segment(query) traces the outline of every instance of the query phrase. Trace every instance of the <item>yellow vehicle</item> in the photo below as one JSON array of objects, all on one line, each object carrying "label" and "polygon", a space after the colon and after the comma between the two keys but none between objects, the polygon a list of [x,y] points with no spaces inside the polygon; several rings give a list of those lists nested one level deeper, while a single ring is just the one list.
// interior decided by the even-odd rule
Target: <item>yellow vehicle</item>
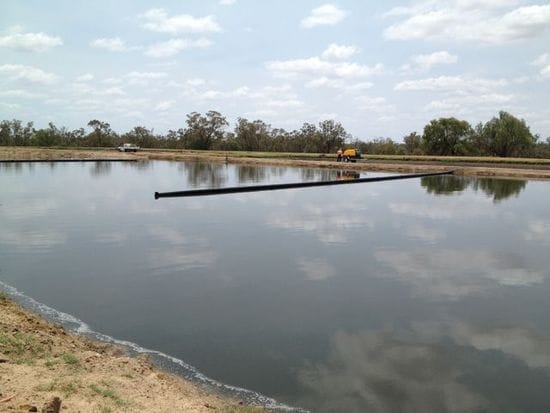
[{"label": "yellow vehicle", "polygon": [[340,150],[337,153],[337,161],[340,162],[356,162],[357,159],[361,159],[361,154],[360,150],[353,148],[351,149],[345,149],[344,151]]}]

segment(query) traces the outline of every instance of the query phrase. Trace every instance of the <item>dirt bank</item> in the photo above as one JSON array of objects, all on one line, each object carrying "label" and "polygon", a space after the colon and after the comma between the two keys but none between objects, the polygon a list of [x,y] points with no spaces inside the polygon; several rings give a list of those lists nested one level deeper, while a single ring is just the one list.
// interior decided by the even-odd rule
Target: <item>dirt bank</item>
[{"label": "dirt bank", "polygon": [[47,322],[17,305],[0,292],[0,412],[46,412],[45,406],[56,398],[61,400],[61,411],[69,413],[76,412],[86,413],[131,412],[155,413],[162,412],[260,412],[264,409],[247,407],[213,394],[207,394],[196,386],[178,377],[162,372],[142,357],[129,358],[121,348],[89,340],[67,332],[61,327]]},{"label": "dirt bank", "polygon": [[377,158],[371,160],[368,155],[362,162],[345,164],[336,162],[332,157],[325,155],[321,158],[315,154],[258,153],[246,152],[195,151],[187,150],[144,150],[134,154],[120,153],[112,149],[63,149],[12,147],[0,147],[0,160],[52,160],[83,159],[168,160],[178,161],[191,160],[198,160],[253,165],[296,166],[295,167],[345,169],[362,171],[407,173],[440,172],[454,170],[456,175],[475,177],[487,177],[549,180],[550,176],[550,160],[514,159],[493,158],[411,157],[388,157],[384,159]]}]

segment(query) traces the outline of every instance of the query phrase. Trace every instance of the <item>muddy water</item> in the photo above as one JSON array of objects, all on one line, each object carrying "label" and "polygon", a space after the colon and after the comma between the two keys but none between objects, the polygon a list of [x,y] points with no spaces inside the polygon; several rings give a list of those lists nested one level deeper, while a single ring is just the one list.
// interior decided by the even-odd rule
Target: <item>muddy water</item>
[{"label": "muddy water", "polygon": [[0,280],[40,302],[81,319],[96,331],[177,357],[213,379],[270,396],[282,403],[316,411],[550,411],[550,208],[550,183],[538,182],[462,179],[449,177],[189,199],[154,200],[152,193],[190,188],[337,178],[335,171],[326,171],[187,163],[153,162],[134,164],[36,164],[0,165]]}]

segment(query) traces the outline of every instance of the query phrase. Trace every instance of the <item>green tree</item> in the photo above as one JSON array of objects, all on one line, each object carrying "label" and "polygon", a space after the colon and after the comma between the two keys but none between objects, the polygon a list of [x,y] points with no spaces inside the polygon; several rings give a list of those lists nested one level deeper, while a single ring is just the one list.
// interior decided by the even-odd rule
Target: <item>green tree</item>
[{"label": "green tree", "polygon": [[11,128],[11,122],[9,121],[5,120],[0,123],[0,145],[4,146],[8,146],[13,145],[13,142]]},{"label": "green tree", "polygon": [[183,138],[184,143],[184,147],[192,149],[200,149],[205,150],[210,149],[215,141],[224,139],[224,130],[228,123],[225,117],[216,111],[208,111],[204,117],[200,113],[194,112],[188,115],[187,116],[187,127],[185,130]]},{"label": "green tree", "polygon": [[150,148],[159,147],[159,141],[154,135],[152,130],[146,128],[141,126],[137,126],[130,131],[122,135],[122,141],[130,143],[134,143],[141,147]]},{"label": "green tree", "polygon": [[86,138],[87,146],[98,147],[109,147],[114,145],[114,139],[116,138],[116,134],[112,130],[109,123],[100,121],[95,119],[88,122],[87,126],[92,128],[93,130]]},{"label": "green tree", "polygon": [[319,132],[314,124],[304,123],[299,131],[295,131],[293,134],[294,145],[297,150],[295,152],[309,152],[311,153],[316,152],[320,152],[322,147]]},{"label": "green tree", "polygon": [[25,125],[19,120],[14,119],[11,121],[2,121],[0,124],[0,145],[11,146],[27,146],[32,145],[32,138],[35,132],[33,126],[33,122],[29,122]]},{"label": "green tree", "polygon": [[345,144],[345,140],[348,135],[343,126],[333,120],[325,120],[319,123],[318,136],[320,146],[318,152],[327,153],[331,153],[335,152]]},{"label": "green tree", "polygon": [[477,139],[480,144],[490,155],[504,157],[528,155],[535,145],[535,140],[524,120],[521,120],[506,112],[501,111],[498,118],[494,117],[482,127]]},{"label": "green tree", "polygon": [[429,124],[425,126],[422,140],[424,149],[427,154],[434,155],[441,155],[445,156],[460,155],[467,153],[468,147],[468,141],[472,134],[472,128],[468,122],[452,118],[441,118],[436,120],[432,120]]},{"label": "green tree", "polygon": [[422,155],[422,137],[416,132],[412,132],[403,138],[405,153],[409,155]]},{"label": "green tree", "polygon": [[40,129],[35,132],[33,139],[33,144],[40,146],[54,146],[63,144],[62,133],[51,121],[48,125],[48,128]]},{"label": "green tree", "polygon": [[236,125],[234,137],[236,149],[246,151],[252,151],[267,150],[268,145],[268,141],[270,138],[270,126],[260,120],[258,120],[251,122],[243,118],[239,118]]},{"label": "green tree", "polygon": [[397,143],[390,138],[377,138],[367,142],[361,142],[357,145],[361,150],[365,154],[370,154],[399,155],[404,154],[405,150],[403,146]]}]

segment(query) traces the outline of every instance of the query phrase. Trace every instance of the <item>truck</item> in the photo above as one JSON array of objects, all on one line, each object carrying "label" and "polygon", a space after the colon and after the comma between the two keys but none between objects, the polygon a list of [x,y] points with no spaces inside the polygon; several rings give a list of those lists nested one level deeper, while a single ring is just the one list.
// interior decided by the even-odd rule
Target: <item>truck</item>
[{"label": "truck", "polygon": [[136,152],[141,149],[140,147],[132,143],[125,143],[123,144],[117,148],[118,151],[123,152]]},{"label": "truck", "polygon": [[356,162],[357,159],[361,159],[361,154],[360,150],[353,148],[349,148],[351,149],[339,150],[337,153],[337,162]]}]

